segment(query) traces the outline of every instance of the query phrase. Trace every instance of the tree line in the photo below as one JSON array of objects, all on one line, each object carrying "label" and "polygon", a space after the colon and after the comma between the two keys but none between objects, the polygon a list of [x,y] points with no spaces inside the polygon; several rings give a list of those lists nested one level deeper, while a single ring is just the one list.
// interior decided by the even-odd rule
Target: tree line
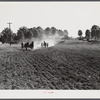
[{"label": "tree line", "polygon": [[77,39],[81,40],[86,39],[88,41],[99,41],[100,39],[100,27],[97,25],[93,25],[90,30],[88,28],[85,32],[85,37],[82,37],[83,33],[82,30],[79,30],[78,33],[79,38]]},{"label": "tree line", "polygon": [[44,29],[42,27],[38,26],[39,27],[28,28],[24,26],[22,27],[20,27],[17,31],[17,33],[14,33],[11,29],[7,28],[4,28],[4,31],[3,29],[0,35],[0,41],[3,43],[19,43],[17,42],[21,41],[25,39],[29,39],[34,38],[43,39],[41,38],[45,35],[46,36],[52,36],[56,34],[60,35],[58,36],[63,36],[64,38],[68,38],[68,31],[66,30],[63,31],[59,29],[54,28],[56,27],[50,27],[52,28],[48,27]]}]

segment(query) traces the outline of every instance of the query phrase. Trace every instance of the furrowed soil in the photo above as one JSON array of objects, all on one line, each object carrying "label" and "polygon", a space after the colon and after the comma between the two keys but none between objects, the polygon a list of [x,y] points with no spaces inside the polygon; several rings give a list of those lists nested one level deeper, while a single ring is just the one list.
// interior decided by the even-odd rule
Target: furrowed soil
[{"label": "furrowed soil", "polygon": [[100,43],[91,43],[79,41],[75,41],[69,40],[64,43],[60,43],[54,46],[47,48],[41,48],[33,50],[28,49],[26,52],[26,50],[22,50],[20,46],[16,45],[9,46],[8,44],[0,44],[0,89],[35,89],[33,90],[42,89],[64,89],[62,90],[71,89],[86,89],[84,90],[91,89],[100,89]]}]

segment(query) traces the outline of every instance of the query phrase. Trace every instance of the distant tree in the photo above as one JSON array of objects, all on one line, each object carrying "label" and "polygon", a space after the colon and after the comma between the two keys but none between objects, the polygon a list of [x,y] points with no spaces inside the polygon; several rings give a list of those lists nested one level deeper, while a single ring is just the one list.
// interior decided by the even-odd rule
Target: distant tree
[{"label": "distant tree", "polygon": [[57,30],[55,27],[51,27],[51,34],[54,35],[55,35],[55,34]]},{"label": "distant tree", "polygon": [[48,27],[44,30],[46,35],[49,35],[51,31],[51,28]]},{"label": "distant tree", "polygon": [[93,25],[91,29],[91,37],[95,39],[95,40],[99,40],[100,38],[100,30],[99,26],[95,25]]},{"label": "distant tree", "polygon": [[87,40],[88,41],[89,41],[91,33],[90,34],[90,30],[87,29],[85,33],[85,37]]},{"label": "distant tree", "polygon": [[82,34],[82,30],[79,30],[78,33],[79,36],[81,37],[83,33]]},{"label": "distant tree", "polygon": [[30,38],[29,29],[28,28],[24,26],[25,27],[21,27],[20,29],[23,33],[24,34],[24,38]]},{"label": "distant tree", "polygon": [[2,37],[0,37],[4,39],[4,42],[9,43],[11,42],[13,37],[12,38],[13,34],[13,33],[11,29],[7,28],[5,28],[1,33]]},{"label": "distant tree", "polygon": [[23,40],[24,38],[24,34],[22,30],[21,31],[21,27],[17,32],[17,37],[16,37],[19,41],[20,39]]},{"label": "distant tree", "polygon": [[44,29],[43,31],[42,27],[39,26],[36,28],[39,33],[39,34],[43,34],[44,33]]},{"label": "distant tree", "polygon": [[92,30],[99,30],[99,26],[95,25],[93,25],[91,29]]},{"label": "distant tree", "polygon": [[62,30],[58,30],[58,35],[60,36],[64,36],[64,34]]},{"label": "distant tree", "polygon": [[91,30],[91,37],[96,39],[95,34],[96,36],[96,30]]},{"label": "distant tree", "polygon": [[96,30],[96,38],[99,42],[100,38],[100,29],[98,30]]},{"label": "distant tree", "polygon": [[95,39],[96,41],[96,35],[97,25],[93,25],[91,29],[91,37]]},{"label": "distant tree", "polygon": [[80,41],[82,38],[82,33],[83,35],[82,30],[80,30],[78,31],[79,39]]},{"label": "distant tree", "polygon": [[34,27],[29,29],[32,36],[32,37],[37,38],[38,38],[39,34],[38,30],[36,30],[38,29]]},{"label": "distant tree", "polygon": [[15,41],[18,41],[19,39],[17,35],[15,34],[13,37],[14,42]]},{"label": "distant tree", "polygon": [[23,26],[22,28],[21,26],[17,32],[17,37],[19,40],[28,39],[32,37],[32,35],[30,31],[27,27]]},{"label": "distant tree", "polygon": [[12,43],[18,43],[19,40],[17,35],[15,34],[17,33],[13,33],[12,38]]},{"label": "distant tree", "polygon": [[43,36],[44,32],[43,28],[42,28],[39,26],[36,28],[38,32],[38,37],[41,39]]},{"label": "distant tree", "polygon": [[5,39],[1,34],[0,38],[0,42],[2,42],[2,44],[5,43]]},{"label": "distant tree", "polygon": [[66,30],[64,30],[64,33],[67,37],[68,35],[68,31]]}]

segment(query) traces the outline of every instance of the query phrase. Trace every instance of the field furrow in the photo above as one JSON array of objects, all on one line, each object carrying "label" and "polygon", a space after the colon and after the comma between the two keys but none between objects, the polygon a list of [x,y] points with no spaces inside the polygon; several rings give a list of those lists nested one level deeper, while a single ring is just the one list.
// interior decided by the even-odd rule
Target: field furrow
[{"label": "field furrow", "polygon": [[9,45],[6,47],[1,47],[0,52],[0,89],[100,89],[100,47],[97,45],[84,44],[82,47],[81,44],[74,44],[62,43],[64,44],[59,44],[52,47],[46,48],[42,48],[34,50],[23,50],[18,46],[9,46]]}]

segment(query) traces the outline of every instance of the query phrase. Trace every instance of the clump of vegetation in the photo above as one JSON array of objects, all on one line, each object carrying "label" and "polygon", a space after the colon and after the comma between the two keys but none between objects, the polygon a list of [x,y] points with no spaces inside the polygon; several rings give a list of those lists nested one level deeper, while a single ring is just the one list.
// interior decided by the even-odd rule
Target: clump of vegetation
[{"label": "clump of vegetation", "polygon": [[77,39],[82,40],[83,39],[82,36],[83,33],[82,30],[79,30],[78,32],[79,38]]},{"label": "clump of vegetation", "polygon": [[89,42],[93,42],[97,41],[95,42],[100,41],[100,27],[96,25],[93,25],[90,30],[88,29],[86,29],[85,36],[86,37],[82,37],[82,33],[83,35],[82,30],[79,30],[78,32],[78,36],[79,36],[78,40],[87,40]]},{"label": "clump of vegetation", "polygon": [[17,31],[17,33],[13,33],[13,31],[9,28],[5,28],[1,33],[0,37],[0,41],[3,43],[17,43],[26,39],[30,39],[34,38],[38,39],[42,39],[44,35],[47,36],[53,36],[57,34],[59,36],[63,37],[64,39],[64,36],[67,40],[68,36],[68,31],[66,30],[63,31],[55,28],[56,27],[50,27],[52,28],[48,27],[44,29],[39,26],[38,27],[28,28],[24,26],[22,27],[20,27]]}]

